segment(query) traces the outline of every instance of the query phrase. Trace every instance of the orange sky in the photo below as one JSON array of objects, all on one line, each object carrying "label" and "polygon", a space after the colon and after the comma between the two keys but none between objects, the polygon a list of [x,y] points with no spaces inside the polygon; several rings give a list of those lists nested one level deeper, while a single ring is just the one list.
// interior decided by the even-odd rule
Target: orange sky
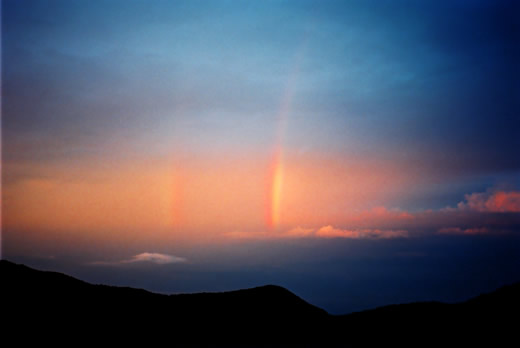
[{"label": "orange sky", "polygon": [[270,165],[269,156],[216,158],[199,158],[163,160],[89,161],[78,162],[73,165],[56,163],[52,165],[25,164],[9,164],[6,169],[8,179],[4,189],[4,228],[46,231],[51,239],[53,233],[88,234],[95,239],[124,239],[134,234],[146,234],[150,237],[163,237],[198,242],[236,231],[286,230],[299,226],[320,226],[340,223],[357,211],[371,208],[370,202],[391,197],[410,184],[410,177],[401,169],[386,163],[376,163],[357,159],[347,160],[306,154],[305,156],[289,152],[284,156],[283,175]]}]

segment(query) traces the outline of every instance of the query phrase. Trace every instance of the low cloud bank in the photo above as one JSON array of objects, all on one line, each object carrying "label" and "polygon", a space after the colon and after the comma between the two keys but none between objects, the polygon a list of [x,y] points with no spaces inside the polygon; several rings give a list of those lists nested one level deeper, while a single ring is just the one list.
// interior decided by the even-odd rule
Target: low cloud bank
[{"label": "low cloud bank", "polygon": [[144,252],[134,256],[131,258],[112,262],[100,261],[94,262],[90,264],[97,265],[120,265],[136,263],[141,263],[145,262],[152,263],[160,265],[168,264],[181,263],[188,262],[185,258],[172,255],[157,253]]}]

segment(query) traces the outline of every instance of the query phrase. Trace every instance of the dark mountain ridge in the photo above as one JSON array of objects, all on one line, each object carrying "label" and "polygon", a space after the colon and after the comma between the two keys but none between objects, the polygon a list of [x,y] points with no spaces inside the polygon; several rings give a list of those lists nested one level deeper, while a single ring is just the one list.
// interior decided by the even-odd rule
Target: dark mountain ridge
[{"label": "dark mountain ridge", "polygon": [[90,284],[60,273],[39,271],[3,260],[0,265],[3,328],[5,333],[16,332],[21,326],[27,331],[48,333],[57,329],[81,336],[89,335],[129,339],[168,339],[179,344],[196,343],[247,346],[284,346],[290,344],[300,346],[357,346],[391,342],[403,345],[423,345],[427,343],[469,343],[490,340],[496,343],[515,331],[520,304],[520,283],[503,287],[492,293],[479,296],[462,303],[452,304],[426,302],[389,306],[341,316],[330,315],[325,311],[306,302],[282,287],[271,285],[229,292],[169,295],[157,294],[139,289]]}]

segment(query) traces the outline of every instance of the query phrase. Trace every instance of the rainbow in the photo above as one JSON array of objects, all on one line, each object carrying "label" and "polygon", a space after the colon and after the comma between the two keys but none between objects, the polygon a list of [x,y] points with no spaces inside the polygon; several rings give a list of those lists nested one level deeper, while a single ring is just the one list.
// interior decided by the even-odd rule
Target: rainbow
[{"label": "rainbow", "polygon": [[275,151],[270,168],[269,179],[269,193],[267,214],[266,221],[266,225],[271,229],[278,227],[280,220],[280,209],[282,193],[283,176],[282,147],[278,145],[277,151]]},{"label": "rainbow", "polygon": [[268,196],[266,214],[266,224],[269,229],[275,229],[280,225],[284,175],[283,157],[284,151],[283,145],[285,136],[288,118],[291,112],[292,102],[295,82],[298,74],[301,57],[303,50],[300,50],[296,56],[296,62],[289,78],[282,101],[280,110],[277,117],[276,124],[276,134],[274,150],[272,154],[269,169],[268,192]]}]

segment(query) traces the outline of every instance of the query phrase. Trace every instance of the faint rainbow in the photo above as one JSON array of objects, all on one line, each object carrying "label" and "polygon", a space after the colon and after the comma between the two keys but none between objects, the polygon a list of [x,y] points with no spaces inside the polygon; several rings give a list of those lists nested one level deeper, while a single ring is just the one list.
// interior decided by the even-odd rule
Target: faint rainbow
[{"label": "faint rainbow", "polygon": [[282,100],[280,109],[277,116],[276,123],[276,135],[273,152],[271,158],[268,177],[268,194],[266,214],[266,224],[268,228],[273,229],[277,228],[280,224],[281,218],[281,209],[283,193],[284,179],[284,142],[289,115],[291,115],[295,84],[299,73],[301,60],[307,40],[304,40],[304,44],[299,49],[294,60],[293,68],[289,76]]}]

